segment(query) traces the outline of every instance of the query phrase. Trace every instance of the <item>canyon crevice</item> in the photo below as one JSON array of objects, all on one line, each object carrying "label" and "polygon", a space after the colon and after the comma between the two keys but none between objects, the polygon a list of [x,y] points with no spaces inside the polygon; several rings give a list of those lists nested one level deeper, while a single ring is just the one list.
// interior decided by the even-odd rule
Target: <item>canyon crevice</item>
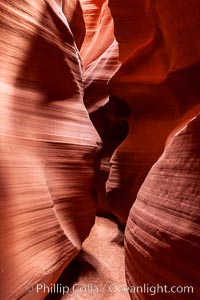
[{"label": "canyon crevice", "polygon": [[[96,282],[103,287],[103,293],[89,293],[87,299],[134,299],[148,300],[153,297],[158,300],[200,299],[199,281],[200,261],[200,152],[200,4],[199,0],[83,0],[0,0],[0,149],[0,211],[0,239],[1,243],[0,264],[0,300],[82,299],[83,295],[70,293],[65,296],[41,289],[37,286],[63,285],[63,274],[67,274],[65,284],[70,287],[74,284],[85,285]],[[144,286],[167,286],[168,291],[144,291]],[[172,291],[172,287],[191,287],[189,292]],[[118,281],[119,291],[113,293],[112,281]],[[139,285],[143,290],[132,290]],[[122,286],[127,289],[122,295]]]}]

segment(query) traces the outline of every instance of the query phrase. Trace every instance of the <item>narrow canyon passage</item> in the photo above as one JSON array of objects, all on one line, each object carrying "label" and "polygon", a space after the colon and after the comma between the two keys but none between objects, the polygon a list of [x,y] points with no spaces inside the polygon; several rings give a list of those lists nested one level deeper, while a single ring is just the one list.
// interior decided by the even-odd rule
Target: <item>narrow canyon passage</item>
[{"label": "narrow canyon passage", "polygon": [[200,0],[47,0],[0,0],[0,245],[0,300],[68,300],[72,299],[121,300],[200,300],[200,90]]},{"label": "narrow canyon passage", "polygon": [[57,299],[65,300],[74,299],[95,299],[99,300],[108,299],[126,300],[130,299],[128,292],[126,289],[124,255],[123,236],[123,232],[120,231],[115,221],[107,218],[97,217],[94,225],[88,238],[84,241],[81,252],[77,257],[64,271],[57,283],[57,289],[59,290],[60,285],[70,287],[69,291],[62,297],[62,289],[60,293],[52,293],[47,296],[46,300]]}]

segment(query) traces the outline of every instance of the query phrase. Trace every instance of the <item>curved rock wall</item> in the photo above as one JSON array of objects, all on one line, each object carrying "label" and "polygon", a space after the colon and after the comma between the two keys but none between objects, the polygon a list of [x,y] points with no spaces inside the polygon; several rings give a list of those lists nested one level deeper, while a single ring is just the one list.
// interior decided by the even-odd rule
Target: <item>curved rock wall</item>
[{"label": "curved rock wall", "polygon": [[61,1],[62,5],[62,10],[66,17],[73,35],[74,40],[78,49],[80,50],[84,40],[86,31],[85,21],[84,19],[82,7],[79,0],[63,0]]},{"label": "curved rock wall", "polygon": [[83,63],[83,67],[86,67],[95,60],[101,56],[103,52],[107,50],[114,40],[114,36],[113,29],[114,31],[113,22],[108,5],[108,0],[80,0],[83,11],[86,28],[86,33],[85,37],[84,42],[80,51]]},{"label": "curved rock wall", "polygon": [[[36,283],[54,284],[61,272],[79,252],[94,223],[96,213],[116,216],[123,225],[127,225],[125,233],[125,248],[127,285],[191,285],[195,287],[194,299],[198,299],[199,223],[199,129],[200,116],[196,117],[200,111],[200,42],[199,38],[200,18],[200,0],[123,0],[55,0],[1,0],[0,5],[0,127],[0,179],[1,207],[0,230],[2,248],[0,258],[0,298],[5,300],[22,299],[44,299],[44,292],[36,293]],[[179,299],[177,294],[157,294],[155,299]],[[133,299],[151,299],[151,295],[142,293],[130,294]],[[184,300],[191,296],[182,295]]]},{"label": "curved rock wall", "polygon": [[[106,196],[105,183],[108,177],[110,168],[109,163],[111,157],[114,151],[124,137],[125,136],[118,131],[123,131],[123,125],[117,121],[117,125],[109,113],[110,109],[110,97],[108,87],[108,83],[120,65],[119,60],[119,53],[118,44],[114,36],[114,31],[113,20],[108,5],[108,1],[89,1],[81,0],[86,27],[86,35],[82,46],[80,52],[83,64],[83,76],[84,98],[84,102],[89,113],[93,124],[98,132],[102,140],[101,163],[98,178],[97,192],[98,202],[98,213],[102,214],[110,214],[110,209],[107,202]],[[119,105],[112,100],[112,105],[116,106]],[[116,115],[114,119],[118,119]]]},{"label": "curved rock wall", "polygon": [[[124,1],[121,7],[120,2],[110,0],[110,7],[114,20],[116,37],[119,44],[119,54],[122,65],[109,82],[109,89],[113,95],[128,103],[132,111],[129,121],[129,135],[115,152],[111,160],[111,170],[107,184],[108,201],[113,212],[121,222],[125,224],[131,207],[136,197],[138,191],[152,165],[156,162],[163,151],[168,134],[181,123],[185,115],[200,103],[200,92],[198,78],[200,74],[199,62],[200,54],[199,32],[200,24],[199,12],[200,6],[199,1],[170,1],[159,0],[155,1]],[[134,30],[127,33],[127,25]],[[145,26],[141,26],[141,17]],[[125,17],[127,13],[129,18]]]},{"label": "curved rock wall", "polygon": [[83,102],[82,74],[80,58],[67,20],[58,1],[28,1],[24,0],[8,1],[3,0],[0,4],[0,55],[1,62],[0,77],[1,84],[0,89],[0,133],[1,139],[0,152],[1,217],[0,221],[2,250],[1,251],[1,280],[0,299],[44,299],[44,293],[28,292],[29,286],[34,288],[37,283],[44,283],[49,284],[55,282],[63,269],[74,257],[80,249],[82,241],[87,237],[94,223],[96,212],[96,203],[94,187],[95,172],[98,166],[98,156],[101,141],[90,120]]},{"label": "curved rock wall", "polygon": [[[174,138],[172,142],[166,149],[161,157],[151,169],[142,186],[137,196],[137,198],[130,212],[125,233],[126,262],[126,268],[127,282],[128,286],[161,286],[159,293],[155,294],[154,299],[199,299],[200,295],[199,290],[200,281],[199,277],[200,247],[199,218],[200,192],[200,135],[199,131],[200,121],[200,115],[188,124],[185,129],[181,130]],[[193,286],[194,293],[170,293],[170,288],[174,286],[180,286],[179,290],[185,286]],[[135,295],[130,293],[131,299],[152,299],[153,296],[147,293],[139,293]],[[169,293],[161,292],[165,285]],[[152,287],[150,292],[154,293]]]}]

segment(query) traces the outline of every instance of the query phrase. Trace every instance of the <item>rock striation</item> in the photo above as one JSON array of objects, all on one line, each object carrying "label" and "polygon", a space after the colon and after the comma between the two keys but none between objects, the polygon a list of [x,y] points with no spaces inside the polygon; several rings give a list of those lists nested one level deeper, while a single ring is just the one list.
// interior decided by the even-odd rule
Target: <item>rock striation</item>
[{"label": "rock striation", "polygon": [[[161,157],[151,169],[138,193],[137,198],[130,212],[125,233],[125,241],[126,255],[125,253],[127,284],[130,286],[167,286],[168,293],[163,293],[161,287],[158,293],[155,293],[154,299],[200,299],[199,286],[200,282],[199,277],[200,248],[199,219],[200,189],[200,156],[199,152],[200,142],[199,125],[200,127],[200,115],[197,116],[186,127],[176,134],[172,142],[168,146]],[[131,299],[152,299],[151,293],[139,293],[135,295],[130,293]],[[179,293],[170,293],[170,289],[174,286],[179,287]],[[186,287],[193,287],[193,292],[188,293]],[[185,292],[181,289],[185,288]]]},{"label": "rock striation", "polygon": [[[129,135],[117,149],[111,159],[111,169],[107,183],[108,201],[113,212],[121,222],[125,224],[131,207],[135,200],[138,191],[153,164],[155,163],[164,150],[167,137],[175,128],[183,123],[194,110],[194,115],[199,111],[200,93],[198,79],[200,72],[199,63],[200,51],[199,33],[200,23],[199,13],[200,5],[199,0],[190,2],[176,0],[172,2],[160,0],[154,1],[124,1],[122,7],[119,0],[114,1],[110,0],[109,4],[114,21],[115,35],[119,45],[119,55],[121,66],[109,82],[109,89],[112,94],[128,104],[132,112],[129,121]],[[127,31],[127,27],[133,28],[133,31]]]},{"label": "rock striation", "polygon": [[[67,265],[66,273],[73,266],[85,240],[93,227],[91,237],[85,243],[92,253],[101,253],[95,264],[97,270],[95,279],[100,274],[100,282],[117,278],[124,284],[123,274],[112,274],[117,270],[107,265],[109,271],[104,268],[109,256],[104,261],[102,247],[109,245],[111,252],[122,255],[125,250],[125,263],[127,286],[182,286],[193,286],[194,293],[154,293],[156,299],[199,299],[199,208],[199,177],[200,73],[200,0],[194,0],[80,0],[1,0],[0,5],[0,194],[0,242],[3,246],[0,255],[0,300],[44,300],[49,289],[37,291],[37,284],[49,286],[54,285]],[[100,243],[106,231],[112,230],[107,220],[101,218],[101,226],[94,227],[96,214],[117,219],[120,230],[118,235],[111,243]],[[129,289],[131,299],[147,300],[153,298],[150,292],[131,293]],[[87,282],[91,277],[86,273],[78,280],[81,271],[75,274],[75,282]],[[121,299],[121,294],[110,295],[107,289],[109,299]],[[93,266],[92,256],[85,255],[89,266]],[[125,249],[122,240],[125,226]],[[103,268],[110,273],[97,272]],[[120,248],[114,244],[120,241]]]},{"label": "rock striation", "polygon": [[2,249],[0,261],[1,271],[1,280],[0,299],[44,299],[44,292],[38,293],[35,288],[37,283],[48,284],[55,282],[63,269],[77,254],[81,248],[82,241],[87,237],[95,221],[96,209],[96,203],[94,185],[95,176],[98,166],[98,159],[101,141],[89,118],[88,113],[83,103],[82,71],[80,57],[70,28],[59,1],[29,1],[23,0],[4,1],[0,3],[0,105],[0,134],[1,138],[0,155],[1,216],[0,220],[1,240]]}]

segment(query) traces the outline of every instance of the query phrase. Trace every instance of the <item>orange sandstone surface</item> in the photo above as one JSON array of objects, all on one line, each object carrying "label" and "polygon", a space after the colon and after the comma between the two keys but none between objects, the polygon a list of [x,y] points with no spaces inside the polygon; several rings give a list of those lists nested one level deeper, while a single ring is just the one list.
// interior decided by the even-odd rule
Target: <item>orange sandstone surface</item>
[{"label": "orange sandstone surface", "polygon": [[[0,0],[0,197],[0,300],[16,300],[71,299],[148,300],[153,298],[157,300],[200,300],[200,209],[200,116],[200,0],[40,0]],[[63,287],[70,288],[65,295],[61,292]]]}]

